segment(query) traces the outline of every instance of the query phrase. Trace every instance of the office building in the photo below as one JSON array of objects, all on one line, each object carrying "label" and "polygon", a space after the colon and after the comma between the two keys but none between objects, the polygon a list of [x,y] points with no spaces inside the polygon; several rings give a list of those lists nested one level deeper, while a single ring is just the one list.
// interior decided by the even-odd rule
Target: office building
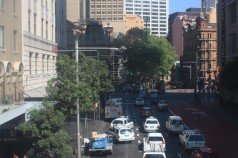
[{"label": "office building", "polygon": [[144,20],[144,24],[145,28],[149,29],[151,34],[158,36],[163,36],[163,37],[167,36],[168,30],[168,22],[169,4],[169,0],[139,0],[135,1],[131,0],[125,0],[124,7],[124,14],[129,15],[133,14],[141,16]]},{"label": "office building", "polygon": [[217,6],[217,4],[218,0],[201,0],[201,5],[203,13],[204,12],[208,12],[210,8],[216,8]]}]

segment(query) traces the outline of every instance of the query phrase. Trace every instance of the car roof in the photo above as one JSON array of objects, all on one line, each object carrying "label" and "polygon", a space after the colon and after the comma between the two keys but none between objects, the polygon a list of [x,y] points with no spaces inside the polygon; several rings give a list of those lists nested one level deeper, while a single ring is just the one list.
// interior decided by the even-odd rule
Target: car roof
[{"label": "car roof", "polygon": [[160,133],[148,133],[148,136],[151,137],[155,136],[157,137],[160,136],[158,137],[162,137],[164,136]]},{"label": "car roof", "polygon": [[143,109],[147,109],[150,110],[152,108],[148,107],[143,107]]},{"label": "car roof", "polygon": [[147,120],[158,120],[158,119],[152,116],[151,116],[147,118],[145,119]]},{"label": "car roof", "polygon": [[184,130],[184,132],[190,135],[202,135],[200,130],[196,129],[192,130]]},{"label": "car roof", "polygon": [[181,120],[183,119],[179,116],[169,116],[170,119],[174,119]]},{"label": "car roof", "polygon": [[165,102],[167,100],[158,100],[161,102]]},{"label": "car roof", "polygon": [[144,99],[142,97],[138,97],[135,99]]}]

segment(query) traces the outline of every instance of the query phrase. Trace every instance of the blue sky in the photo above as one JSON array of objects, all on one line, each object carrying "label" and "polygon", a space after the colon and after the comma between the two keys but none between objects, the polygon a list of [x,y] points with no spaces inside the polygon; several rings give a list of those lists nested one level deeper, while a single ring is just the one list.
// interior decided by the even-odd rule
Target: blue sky
[{"label": "blue sky", "polygon": [[201,7],[201,0],[169,0],[170,9],[169,14],[180,11],[184,11],[188,8],[195,7]]}]

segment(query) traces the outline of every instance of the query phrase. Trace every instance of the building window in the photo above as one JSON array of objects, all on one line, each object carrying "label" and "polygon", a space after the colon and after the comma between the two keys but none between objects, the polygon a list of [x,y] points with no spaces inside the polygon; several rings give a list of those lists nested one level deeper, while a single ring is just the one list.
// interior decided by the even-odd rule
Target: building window
[{"label": "building window", "polygon": [[233,3],[229,5],[229,9],[230,17],[229,15],[230,18],[230,22],[231,24],[236,23],[236,2]]},{"label": "building window", "polygon": [[237,40],[236,33],[232,33],[231,35],[230,33],[230,41],[229,39],[230,43],[230,50],[231,54],[236,54],[236,50],[237,48],[236,44]]},{"label": "building window", "polygon": [[32,54],[34,53],[30,52],[29,55],[29,73],[31,76],[32,72]]},{"label": "building window", "polygon": [[38,62],[37,64],[38,60],[38,53],[36,53],[35,56],[35,74],[39,73],[38,72],[38,66],[37,68]]},{"label": "building window", "polygon": [[4,8],[4,0],[0,0],[0,8]]},{"label": "building window", "polygon": [[31,12],[32,11],[28,10],[28,32],[31,32]]},{"label": "building window", "polygon": [[47,66],[46,64],[47,68],[47,73],[49,73],[49,60],[50,56],[48,54],[47,57]]},{"label": "building window", "polygon": [[45,59],[45,55],[42,55],[42,74],[46,73],[44,72],[44,68],[45,64],[44,66]]},{"label": "building window", "polygon": [[[46,21],[46,39],[48,39],[48,21]],[[52,29],[52,31],[53,31],[53,30]]]},{"label": "building window", "polygon": [[41,36],[43,37],[44,32],[43,34],[43,29],[44,23],[43,25],[44,21],[42,17],[41,22]]},{"label": "building window", "polygon": [[4,49],[4,27],[2,26],[0,26],[0,49]]},{"label": "building window", "polygon": [[17,49],[17,31],[15,29],[13,32],[13,37],[14,47],[14,51],[18,50]]},{"label": "building window", "polygon": [[13,0],[13,13],[16,14],[16,0]]},{"label": "building window", "polygon": [[36,34],[36,14],[34,12],[34,34]]}]

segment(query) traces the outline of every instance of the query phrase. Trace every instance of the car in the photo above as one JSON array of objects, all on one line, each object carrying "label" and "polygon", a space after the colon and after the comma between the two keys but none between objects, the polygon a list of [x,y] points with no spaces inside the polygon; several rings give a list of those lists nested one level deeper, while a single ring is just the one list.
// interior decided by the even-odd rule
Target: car
[{"label": "car", "polygon": [[135,140],[135,136],[134,131],[130,128],[122,126],[114,128],[111,128],[105,132],[107,133],[105,134],[111,135],[113,136],[115,141],[118,142],[133,142],[131,141]]},{"label": "car", "polygon": [[193,130],[184,130],[179,136],[179,140],[180,142],[183,146],[185,150],[190,149],[197,149],[203,147],[205,147],[205,140],[204,136],[200,131],[200,130],[195,129]]},{"label": "car", "polygon": [[158,90],[156,89],[152,89],[150,93],[150,97],[153,98],[158,98]]},{"label": "car", "polygon": [[166,101],[164,100],[160,100],[158,103],[158,107],[157,105],[158,109],[167,109],[168,107],[166,106],[168,106]]},{"label": "car", "polygon": [[149,107],[142,107],[141,116],[144,117],[149,117],[153,115],[152,109]]},{"label": "car", "polygon": [[146,103],[144,103],[144,99],[140,97],[139,97],[135,99],[135,101],[134,105],[138,106],[142,106]]},{"label": "car", "polygon": [[134,128],[134,124],[128,117],[122,116],[119,118],[117,118],[112,121],[110,125],[110,128],[114,128],[122,126],[130,128]]},{"label": "car", "polygon": [[202,148],[200,148],[196,150],[192,151],[191,158],[218,158],[218,155],[213,149],[206,147]]},{"label": "car", "polygon": [[138,95],[139,97],[145,99],[146,97],[146,91],[145,90],[141,90]]},{"label": "car", "polygon": [[166,122],[166,129],[170,132],[175,132],[179,133],[183,131],[184,129],[184,125],[181,117],[179,116],[169,116],[168,120]]},{"label": "car", "polygon": [[145,120],[143,127],[144,127],[144,131],[147,132],[154,132],[158,131],[160,127],[160,123],[159,123],[158,119],[155,118],[151,116]]},{"label": "car", "polygon": [[144,152],[148,151],[152,151],[151,147],[152,148],[157,149],[162,148],[164,152],[166,149],[165,140],[162,134],[163,133],[148,133],[144,139],[143,137],[143,147]]}]

